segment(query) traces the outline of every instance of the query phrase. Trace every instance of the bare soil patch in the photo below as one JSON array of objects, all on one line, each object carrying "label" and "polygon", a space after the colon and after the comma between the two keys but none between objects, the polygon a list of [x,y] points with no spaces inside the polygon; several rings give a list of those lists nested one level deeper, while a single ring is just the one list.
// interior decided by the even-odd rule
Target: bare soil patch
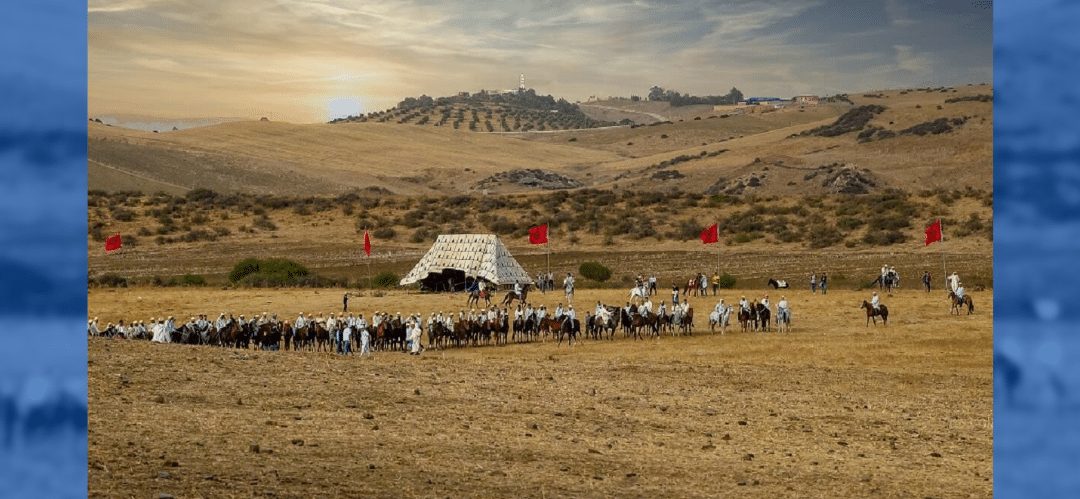
[{"label": "bare soil patch", "polygon": [[[364,359],[322,353],[240,350],[89,339],[89,497],[149,497],[164,493],[182,497],[714,497],[734,494],[756,497],[989,497],[993,487],[992,293],[975,291],[976,315],[951,317],[942,292],[900,291],[883,299],[893,313],[888,327],[867,327],[859,304],[870,293],[836,289],[824,295],[793,288],[770,296],[786,294],[794,312],[794,332],[708,334],[705,312],[717,298],[690,298],[697,312],[695,335],[644,340],[585,341],[570,348],[552,342],[428,351],[418,357],[384,351]],[[324,290],[191,290],[140,288],[90,293],[90,314],[147,317],[167,311],[238,312],[339,311],[341,293]],[[428,312],[461,308],[462,296],[391,293],[383,297],[361,296],[350,300],[351,311]],[[622,303],[622,290],[580,290],[575,300],[581,313],[597,301]],[[553,305],[562,295],[536,295],[535,301]],[[727,302],[761,292],[728,291]]]}]

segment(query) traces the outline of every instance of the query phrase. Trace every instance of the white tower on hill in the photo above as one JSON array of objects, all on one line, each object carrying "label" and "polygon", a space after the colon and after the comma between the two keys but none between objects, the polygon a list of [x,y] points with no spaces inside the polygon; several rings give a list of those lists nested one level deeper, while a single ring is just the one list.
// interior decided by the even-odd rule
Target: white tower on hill
[{"label": "white tower on hill", "polygon": [[524,74],[520,74],[519,92],[524,92],[525,90],[525,78]]}]

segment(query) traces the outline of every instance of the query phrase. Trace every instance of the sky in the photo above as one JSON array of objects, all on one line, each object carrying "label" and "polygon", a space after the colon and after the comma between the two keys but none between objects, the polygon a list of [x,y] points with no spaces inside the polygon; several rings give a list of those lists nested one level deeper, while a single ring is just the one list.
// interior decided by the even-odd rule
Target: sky
[{"label": "sky", "polygon": [[169,118],[230,117],[312,123],[390,108],[406,97],[454,95],[458,92],[518,88],[521,73],[528,88],[573,102],[612,96],[646,96],[653,85],[694,95],[724,95],[734,86],[748,96],[824,95],[883,89],[991,83],[993,76],[993,14],[991,1],[886,0],[881,2],[792,0],[774,1],[559,0],[514,2],[439,0],[362,2],[350,0],[88,0],[87,81],[89,118],[116,112]]}]

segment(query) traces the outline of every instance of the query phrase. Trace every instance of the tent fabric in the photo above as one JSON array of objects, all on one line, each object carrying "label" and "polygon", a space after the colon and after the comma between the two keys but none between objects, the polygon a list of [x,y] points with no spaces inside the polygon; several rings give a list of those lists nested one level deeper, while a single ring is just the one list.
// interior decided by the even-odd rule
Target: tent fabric
[{"label": "tent fabric", "polygon": [[400,285],[413,284],[425,278],[430,274],[439,273],[448,268],[463,271],[466,276],[475,276],[497,285],[510,285],[516,283],[535,284],[526,271],[516,260],[497,236],[493,234],[456,234],[452,235],[440,235],[429,251],[405,277],[400,280]]}]

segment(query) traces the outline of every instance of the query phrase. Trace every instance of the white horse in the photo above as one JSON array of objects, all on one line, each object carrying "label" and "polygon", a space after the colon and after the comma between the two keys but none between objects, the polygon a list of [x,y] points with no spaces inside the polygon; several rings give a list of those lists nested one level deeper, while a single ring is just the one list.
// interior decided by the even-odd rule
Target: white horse
[{"label": "white horse", "polygon": [[639,303],[634,300],[639,298],[642,304],[649,295],[647,288],[641,287],[635,287],[630,290],[629,296],[631,303]]},{"label": "white horse", "polygon": [[782,309],[778,307],[776,315],[776,321],[778,328],[778,332],[790,332],[790,325],[791,313],[790,309]]},{"label": "white horse", "polygon": [[721,335],[725,334],[733,308],[729,305],[725,305],[719,312],[714,309],[710,314],[709,318],[710,330],[715,333],[715,326],[719,325],[721,329]]}]

